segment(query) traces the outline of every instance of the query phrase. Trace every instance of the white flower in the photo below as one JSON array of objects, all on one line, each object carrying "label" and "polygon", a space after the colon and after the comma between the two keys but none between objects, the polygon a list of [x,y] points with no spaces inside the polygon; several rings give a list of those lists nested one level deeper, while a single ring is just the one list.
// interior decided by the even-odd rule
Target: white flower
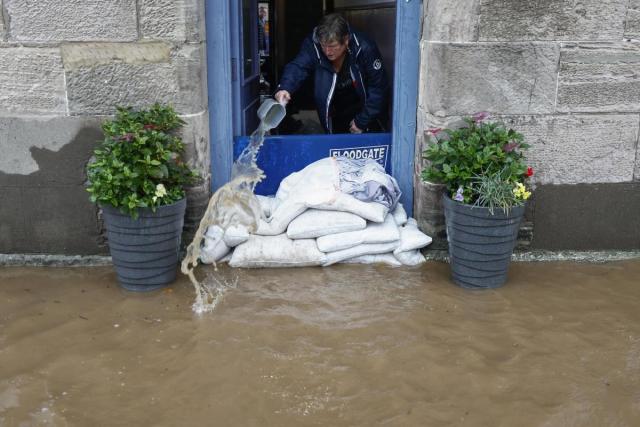
[{"label": "white flower", "polygon": [[157,198],[161,198],[165,196],[167,193],[166,189],[163,184],[157,184],[156,188],[155,195]]}]

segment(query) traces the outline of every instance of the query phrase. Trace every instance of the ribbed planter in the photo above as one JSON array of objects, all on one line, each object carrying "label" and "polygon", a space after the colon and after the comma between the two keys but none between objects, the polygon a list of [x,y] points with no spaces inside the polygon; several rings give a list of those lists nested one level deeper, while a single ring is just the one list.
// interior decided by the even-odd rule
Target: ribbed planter
[{"label": "ribbed planter", "polygon": [[502,286],[506,281],[512,253],[516,243],[518,231],[525,211],[525,205],[511,208],[506,215],[502,209],[495,209],[492,215],[488,208],[469,205],[454,201],[445,194],[442,199],[445,213],[445,218],[449,247],[449,254],[452,278],[453,282],[465,288],[476,289],[496,288]]},{"label": "ribbed planter", "polygon": [[167,285],[175,280],[179,258],[179,250],[186,206],[186,198],[173,204],[158,207],[154,213],[149,209],[139,209],[139,218],[133,219],[112,206],[101,206],[106,226],[108,241],[113,262],[119,282],[126,289],[132,291],[151,291]]}]

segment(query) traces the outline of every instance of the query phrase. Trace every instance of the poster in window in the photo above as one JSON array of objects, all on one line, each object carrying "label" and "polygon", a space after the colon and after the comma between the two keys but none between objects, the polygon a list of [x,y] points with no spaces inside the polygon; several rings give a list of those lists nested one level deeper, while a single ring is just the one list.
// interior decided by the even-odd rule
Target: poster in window
[{"label": "poster in window", "polygon": [[270,33],[269,10],[269,3],[265,2],[258,2],[258,46],[259,52],[261,57],[265,57],[269,56]]}]

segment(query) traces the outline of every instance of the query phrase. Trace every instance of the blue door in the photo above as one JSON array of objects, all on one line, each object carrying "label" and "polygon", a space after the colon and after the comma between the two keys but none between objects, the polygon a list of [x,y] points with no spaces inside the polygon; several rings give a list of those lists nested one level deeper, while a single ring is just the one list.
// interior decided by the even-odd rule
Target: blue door
[{"label": "blue door", "polygon": [[[257,0],[205,0],[207,16],[207,47],[212,166],[212,186],[214,191],[229,180],[234,156],[234,142],[251,133],[257,123],[256,113],[259,101],[259,63],[257,44]],[[396,22],[395,61],[393,91],[393,130],[391,134],[386,134],[392,146],[389,150],[370,150],[366,153],[385,152],[391,157],[386,167],[392,171],[403,193],[402,202],[410,215],[413,207],[413,187],[418,81],[420,50],[419,45],[422,20],[422,0],[396,0]],[[336,153],[326,146],[320,148],[319,156],[324,157]],[[277,162],[284,159],[269,155],[265,146],[264,155]],[[359,150],[364,144],[354,141],[353,150]],[[354,156],[366,151],[351,151]]]},{"label": "blue door", "polygon": [[230,4],[231,10],[231,57],[233,90],[233,135],[249,135],[258,125],[257,113],[259,102],[259,64],[257,27],[258,23],[258,9],[256,0],[247,0],[235,1],[231,0]]}]

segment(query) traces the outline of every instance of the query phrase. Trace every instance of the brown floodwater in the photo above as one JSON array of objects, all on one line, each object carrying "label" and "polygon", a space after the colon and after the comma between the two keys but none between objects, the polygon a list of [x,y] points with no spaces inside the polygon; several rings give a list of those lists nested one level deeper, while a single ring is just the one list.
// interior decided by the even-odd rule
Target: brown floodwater
[{"label": "brown floodwater", "polygon": [[[514,263],[507,286],[495,291],[468,291],[449,283],[447,264],[431,262],[417,269],[342,265],[328,268],[239,270],[221,268],[219,275],[235,286],[211,314],[193,314],[194,290],[184,275],[170,288],[150,294],[129,293],[118,288],[112,268],[0,268],[0,426],[448,426],[640,426],[640,260],[600,264],[550,263]],[[201,278],[213,270],[200,267],[196,272]]]}]

